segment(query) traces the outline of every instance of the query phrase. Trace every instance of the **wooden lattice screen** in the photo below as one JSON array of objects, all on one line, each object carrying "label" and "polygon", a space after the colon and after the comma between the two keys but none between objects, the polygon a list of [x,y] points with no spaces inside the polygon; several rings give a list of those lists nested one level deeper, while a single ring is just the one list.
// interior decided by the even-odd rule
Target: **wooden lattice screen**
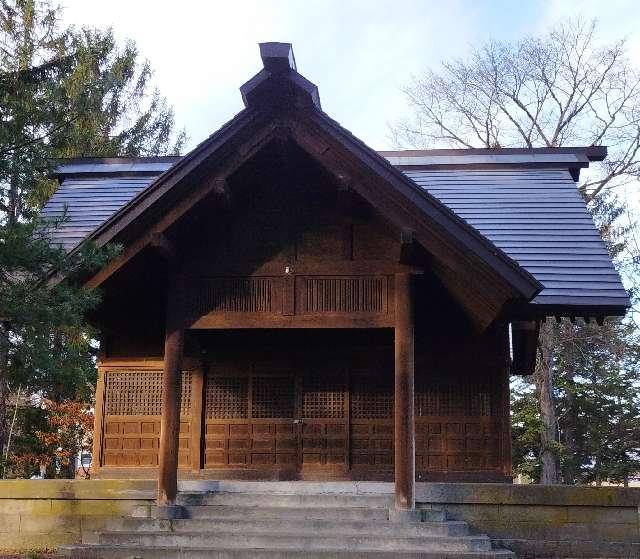
[{"label": "wooden lattice screen", "polygon": [[219,376],[209,375],[207,378],[205,394],[205,414],[208,419],[243,419],[248,417],[248,388],[249,378],[245,376]]},{"label": "wooden lattice screen", "polygon": [[353,374],[352,379],[351,410],[351,415],[353,419],[393,419],[393,413],[394,401],[393,394],[393,380],[390,374]]},{"label": "wooden lattice screen", "polygon": [[308,277],[306,283],[305,311],[311,313],[345,313],[360,312],[379,313],[386,311],[387,301],[387,281],[385,277],[322,277],[318,278]]},{"label": "wooden lattice screen", "polygon": [[[162,409],[162,377],[163,373],[161,370],[125,371],[106,371],[105,376],[105,415],[134,416],[140,415],[145,416],[160,416]],[[191,371],[183,371],[181,378],[181,415],[189,415],[191,407]]]},{"label": "wooden lattice screen", "polygon": [[345,367],[338,366],[320,361],[320,363],[315,362],[302,374],[301,413],[303,420],[301,431],[301,461],[303,468],[337,468],[346,469],[348,465],[348,411],[345,406],[348,400],[347,383],[347,373]]},{"label": "wooden lattice screen", "polygon": [[[162,370],[115,369],[104,371],[104,417],[102,466],[156,466],[158,462],[160,423],[162,408]],[[179,463],[182,467],[190,463],[190,417],[192,402],[192,371],[183,371],[181,377],[181,413]]]},{"label": "wooden lattice screen", "polygon": [[445,378],[427,374],[420,374],[416,376],[415,389],[415,416],[471,416],[486,417],[499,415],[499,404],[495,395],[491,379],[484,376],[479,376],[472,378],[449,377]]},{"label": "wooden lattice screen", "polygon": [[162,371],[110,371],[105,374],[105,415],[143,415],[148,416],[161,415]]},{"label": "wooden lattice screen", "polygon": [[269,313],[274,311],[275,286],[273,278],[263,278],[259,277],[245,278],[212,278],[199,280],[191,292],[189,307],[189,312],[201,315],[214,311],[219,312],[256,313]]},{"label": "wooden lattice screen", "polygon": [[303,376],[302,407],[302,417],[308,419],[342,419],[345,415],[345,375],[337,373],[329,374],[324,375],[316,370]]},{"label": "wooden lattice screen", "polygon": [[252,389],[251,414],[253,418],[293,418],[295,411],[295,384],[291,376],[257,376],[253,376]]},{"label": "wooden lattice screen", "polygon": [[388,363],[382,363],[372,364],[371,368],[354,372],[351,377],[351,460],[352,468],[359,470],[379,472],[383,471],[390,472],[393,467],[393,411],[394,407],[393,396],[393,371],[388,367]]},{"label": "wooden lattice screen", "polygon": [[502,450],[503,425],[500,419],[501,396],[490,371],[476,370],[473,375],[459,373],[449,374],[439,374],[431,367],[418,370],[415,381],[416,461],[416,469],[422,477],[438,472],[498,471],[503,463]]}]

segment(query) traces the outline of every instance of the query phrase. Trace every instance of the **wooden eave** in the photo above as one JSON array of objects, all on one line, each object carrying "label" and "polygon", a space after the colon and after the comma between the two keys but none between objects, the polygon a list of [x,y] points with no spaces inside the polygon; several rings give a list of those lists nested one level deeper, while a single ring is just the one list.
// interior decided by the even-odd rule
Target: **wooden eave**
[{"label": "wooden eave", "polygon": [[469,313],[478,330],[483,330],[499,316],[504,314],[514,301],[523,302],[530,301],[543,287],[534,277],[433,197],[420,188],[383,158],[320,111],[310,111],[308,115],[295,117],[292,122],[292,134],[295,142],[336,176],[338,180],[345,181],[386,219],[402,230],[410,229],[418,242],[434,257],[431,266],[456,299]]},{"label": "wooden eave", "polygon": [[[386,190],[391,202],[401,206],[407,214],[417,215],[429,229],[428,233],[446,242],[446,237],[453,237],[458,245],[462,248],[463,256],[469,253],[481,260],[510,286],[514,292],[529,301],[542,289],[542,285],[528,272],[480,233],[438,200],[416,184],[377,152],[369,147],[321,111],[312,111],[308,119],[300,119],[304,123],[308,122],[318,127],[314,132],[323,131],[362,163],[363,167],[393,187]],[[354,188],[358,182],[365,195],[366,185],[352,177]],[[324,159],[329,159],[331,153],[325,148],[321,148]]]},{"label": "wooden eave", "polygon": [[250,124],[254,124],[265,121],[265,115],[258,111],[251,109],[244,109],[214,133],[181,159],[172,167],[157,177],[152,184],[120,209],[91,234],[88,239],[100,246],[111,241],[122,231],[149,208],[158,201],[170,190],[184,179],[210,157],[215,154],[219,156],[221,151],[228,152],[231,147],[230,142],[242,128]]}]

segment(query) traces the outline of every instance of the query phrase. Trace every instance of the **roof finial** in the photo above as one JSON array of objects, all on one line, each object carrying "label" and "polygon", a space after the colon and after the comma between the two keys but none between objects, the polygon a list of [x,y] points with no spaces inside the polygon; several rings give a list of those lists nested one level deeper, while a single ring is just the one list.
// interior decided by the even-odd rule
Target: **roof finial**
[{"label": "roof finial", "polygon": [[303,76],[297,72],[294,54],[291,43],[268,42],[259,44],[260,52],[264,68],[239,88],[246,107],[277,107],[294,106],[303,107],[313,106],[317,109],[321,109],[319,94],[317,87]]},{"label": "roof finial", "polygon": [[291,43],[267,42],[259,44],[261,58],[265,69],[273,73],[277,73],[289,70],[297,71],[292,45]]}]

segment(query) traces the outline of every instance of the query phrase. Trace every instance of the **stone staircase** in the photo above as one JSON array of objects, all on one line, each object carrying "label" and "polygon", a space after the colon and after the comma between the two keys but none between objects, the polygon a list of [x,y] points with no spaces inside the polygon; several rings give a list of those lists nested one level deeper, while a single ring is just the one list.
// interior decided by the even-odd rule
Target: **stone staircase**
[{"label": "stone staircase", "polygon": [[229,559],[251,558],[256,559],[360,559],[364,558],[387,559],[511,559],[515,556],[509,551],[492,549],[490,538],[484,535],[471,535],[467,523],[447,520],[442,510],[426,509],[421,511],[422,521],[397,523],[389,520],[390,494],[271,494],[248,492],[182,492],[179,499],[185,518],[168,520],[157,518],[155,506],[143,507],[131,517],[112,519],[99,531],[85,535],[83,544],[63,546],[60,551],[64,556],[80,559],[117,558],[135,559],[204,558]]}]

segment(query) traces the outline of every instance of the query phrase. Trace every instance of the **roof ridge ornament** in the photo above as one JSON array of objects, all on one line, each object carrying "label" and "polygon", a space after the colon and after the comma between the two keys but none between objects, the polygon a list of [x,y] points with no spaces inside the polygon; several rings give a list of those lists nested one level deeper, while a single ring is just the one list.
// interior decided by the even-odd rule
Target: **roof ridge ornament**
[{"label": "roof ridge ornament", "polygon": [[259,43],[260,55],[265,69],[274,74],[288,71],[289,70],[297,71],[294,53],[291,43],[272,42],[266,42],[264,43]]},{"label": "roof ridge ornament", "polygon": [[288,106],[321,108],[319,94],[317,86],[298,73],[292,43],[266,42],[259,44],[260,53],[263,64],[263,69],[241,86],[240,91],[246,108],[280,108]]}]

